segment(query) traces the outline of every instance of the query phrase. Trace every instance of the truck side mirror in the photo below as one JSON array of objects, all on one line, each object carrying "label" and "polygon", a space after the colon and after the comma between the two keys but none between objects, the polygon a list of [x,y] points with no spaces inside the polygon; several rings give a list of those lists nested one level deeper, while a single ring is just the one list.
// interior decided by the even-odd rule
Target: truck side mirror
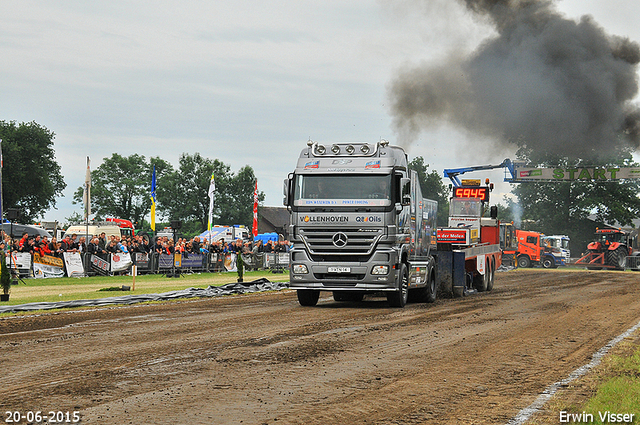
[{"label": "truck side mirror", "polygon": [[291,180],[290,178],[286,178],[283,183],[283,194],[284,196],[283,201],[283,205],[285,206],[289,206],[289,201],[290,201],[289,197]]},{"label": "truck side mirror", "polygon": [[401,203],[403,206],[410,205],[411,201],[411,180],[408,178],[402,178],[400,183],[401,189]]},{"label": "truck side mirror", "polygon": [[491,206],[490,209],[490,215],[491,219],[497,219],[498,211],[498,207],[496,206]]}]

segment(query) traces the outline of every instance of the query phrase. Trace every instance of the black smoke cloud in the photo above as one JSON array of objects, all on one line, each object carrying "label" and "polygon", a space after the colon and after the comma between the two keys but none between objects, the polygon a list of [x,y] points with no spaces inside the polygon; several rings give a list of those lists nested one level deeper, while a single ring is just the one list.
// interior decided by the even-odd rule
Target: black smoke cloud
[{"label": "black smoke cloud", "polygon": [[445,122],[491,138],[504,145],[523,143],[534,151],[584,158],[599,156],[600,151],[610,152],[612,146],[628,145],[637,150],[640,140],[640,110],[632,101],[638,92],[637,66],[640,61],[640,46],[627,38],[608,35],[590,16],[584,16],[578,22],[563,17],[549,0],[459,0],[476,15],[490,21],[496,30],[496,36],[484,41],[475,51],[467,55],[451,54],[444,62],[402,70],[390,84],[389,92],[394,123],[402,139],[412,141],[422,129]]}]

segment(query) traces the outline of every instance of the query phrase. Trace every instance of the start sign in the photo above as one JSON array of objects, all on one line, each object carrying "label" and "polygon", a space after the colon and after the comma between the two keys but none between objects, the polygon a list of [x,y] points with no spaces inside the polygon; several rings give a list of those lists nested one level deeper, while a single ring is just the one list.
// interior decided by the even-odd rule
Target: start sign
[{"label": "start sign", "polygon": [[460,187],[454,187],[453,198],[469,198],[478,199],[486,203],[489,199],[489,187],[471,186],[462,186]]}]

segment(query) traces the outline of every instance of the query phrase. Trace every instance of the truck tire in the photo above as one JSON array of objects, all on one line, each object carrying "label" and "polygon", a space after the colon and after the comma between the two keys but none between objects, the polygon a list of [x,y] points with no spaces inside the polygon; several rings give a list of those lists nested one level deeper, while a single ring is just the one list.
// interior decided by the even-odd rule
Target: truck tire
[{"label": "truck tire", "polygon": [[544,256],[541,262],[543,268],[556,268],[555,259],[551,256]]},{"label": "truck tire", "polygon": [[301,306],[314,306],[318,303],[319,295],[320,291],[315,290],[303,289],[298,289],[297,292],[298,301]]},{"label": "truck tire", "polygon": [[533,266],[529,257],[525,255],[522,255],[517,258],[517,266],[520,268],[529,268]]},{"label": "truck tire", "polygon": [[387,293],[387,300],[390,306],[393,307],[402,308],[406,305],[408,297],[408,291],[409,277],[407,265],[404,263],[401,264],[398,280],[398,286],[397,290]]},{"label": "truck tire", "polygon": [[489,278],[487,286],[487,291],[492,291],[494,283],[495,273],[495,265],[494,261],[490,261],[489,264],[490,267]]},{"label": "truck tire", "polygon": [[627,254],[627,250],[625,246],[621,246],[616,249],[607,252],[607,265],[613,266],[617,270],[624,270],[626,261]]},{"label": "truck tire", "polygon": [[416,289],[412,291],[412,299],[418,302],[427,303],[431,303],[435,302],[436,298],[437,290],[436,285],[435,274],[433,270],[429,270],[428,276],[429,282],[425,287]]}]

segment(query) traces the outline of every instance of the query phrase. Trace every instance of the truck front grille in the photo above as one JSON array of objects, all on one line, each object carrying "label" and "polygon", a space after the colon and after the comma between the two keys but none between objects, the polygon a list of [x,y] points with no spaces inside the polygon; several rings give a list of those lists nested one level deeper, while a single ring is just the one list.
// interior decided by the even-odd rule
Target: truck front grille
[{"label": "truck front grille", "polygon": [[378,241],[383,235],[383,229],[359,229],[355,228],[333,229],[307,228],[305,229],[300,229],[300,236],[309,251],[311,255],[318,255],[363,256],[367,256],[372,253]]}]

